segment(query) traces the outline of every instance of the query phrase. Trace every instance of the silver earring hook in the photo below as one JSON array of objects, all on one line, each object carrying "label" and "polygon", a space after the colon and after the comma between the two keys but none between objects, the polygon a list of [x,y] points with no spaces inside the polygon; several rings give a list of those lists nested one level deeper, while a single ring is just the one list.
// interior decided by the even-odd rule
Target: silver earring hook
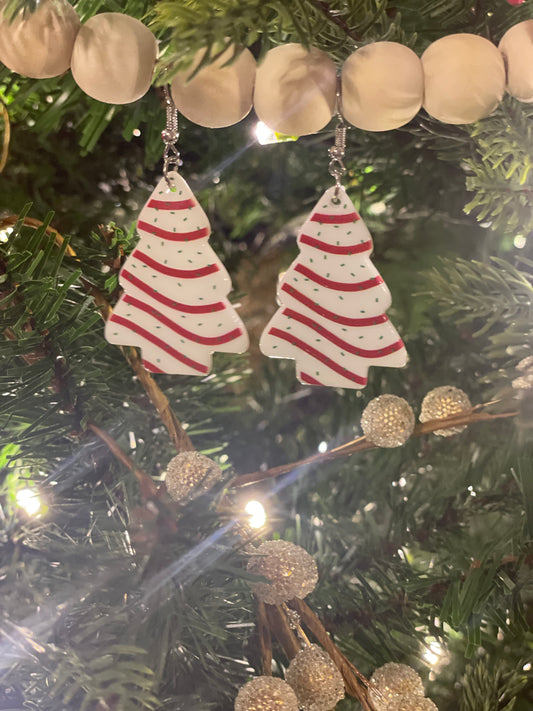
[{"label": "silver earring hook", "polygon": [[165,147],[163,157],[163,174],[170,189],[172,186],[168,176],[171,169],[178,170],[180,163],[180,154],[175,145],[179,137],[178,118],[178,112],[174,102],[168,85],[165,85],[164,89],[166,108],[166,128],[162,132],[161,136]]},{"label": "silver earring hook", "polygon": [[341,78],[337,75],[336,107],[337,123],[335,129],[335,141],[334,146],[330,147],[328,151],[330,162],[328,168],[330,174],[335,180],[335,185],[334,202],[339,203],[339,194],[342,187],[341,178],[347,171],[343,161],[345,155],[346,141],[346,134],[347,128],[342,115],[341,88]]}]

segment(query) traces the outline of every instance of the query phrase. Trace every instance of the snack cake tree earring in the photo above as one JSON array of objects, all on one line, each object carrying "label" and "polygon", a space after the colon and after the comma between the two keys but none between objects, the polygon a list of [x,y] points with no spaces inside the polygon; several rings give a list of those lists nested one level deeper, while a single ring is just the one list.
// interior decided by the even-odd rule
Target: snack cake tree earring
[{"label": "snack cake tree earring", "polygon": [[248,347],[248,337],[242,322],[226,296],[231,289],[230,277],[208,242],[210,227],[208,219],[186,182],[178,173],[179,154],[175,146],[178,136],[177,112],[167,88],[167,129],[161,134],[165,145],[163,176],[140,214],[137,227],[140,237],[137,247],[124,263],[118,279],[124,291],[106,325],[105,336],[109,343],[140,347],[145,368],[154,373],[205,375],[210,371],[213,352],[243,353]]},{"label": "snack cake tree earring", "polygon": [[298,380],[302,383],[335,387],[361,388],[366,385],[369,365],[401,367],[407,363],[407,354],[403,342],[385,313],[391,304],[390,292],[370,259],[373,248],[371,235],[339,181],[346,170],[343,163],[346,129],[340,113],[333,147],[329,149],[330,161],[329,172],[335,179],[335,185],[324,193],[304,224],[297,238],[300,253],[279,282],[277,296],[280,307],[264,330],[260,340],[260,349],[266,356],[295,359]]}]

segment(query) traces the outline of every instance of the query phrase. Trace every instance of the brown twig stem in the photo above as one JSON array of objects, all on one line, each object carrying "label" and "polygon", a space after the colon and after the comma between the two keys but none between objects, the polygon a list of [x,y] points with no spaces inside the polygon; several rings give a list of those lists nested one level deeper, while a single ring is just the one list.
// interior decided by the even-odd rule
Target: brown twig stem
[{"label": "brown twig stem", "polygon": [[258,600],[258,631],[262,670],[263,675],[268,676],[272,676],[272,642],[270,629],[268,623],[265,605],[261,600]]},{"label": "brown twig stem", "polygon": [[[262,471],[261,470],[235,477],[230,483],[229,487],[236,488],[243,487],[286,474],[300,467],[307,466],[350,455],[356,452],[376,448],[367,438],[363,436],[342,445],[324,453],[319,453],[295,462],[278,466]],[[479,412],[484,408],[493,403],[485,403],[468,410],[442,419],[428,421],[424,423],[420,423],[415,426],[412,436],[420,436],[448,427],[474,424],[474,423],[514,417],[518,414],[517,411],[498,413]]]},{"label": "brown twig stem", "polygon": [[291,630],[285,615],[278,606],[270,605],[265,605],[266,616],[270,628],[275,635],[279,643],[284,650],[289,660],[294,658],[301,648],[294,632]]},{"label": "brown twig stem", "polygon": [[343,677],[347,693],[355,697],[361,704],[366,711],[373,711],[373,707],[369,697],[369,690],[374,687],[342,653],[330,637],[317,615],[301,600],[294,598],[288,605],[299,613],[302,623],[316,639],[333,660]]},{"label": "brown twig stem", "polygon": [[121,348],[123,354],[135,373],[166,428],[175,447],[178,452],[189,451],[194,451],[195,448],[185,430],[170,406],[168,399],[147,370],[145,369],[139,356],[136,350],[132,348]]},{"label": "brown twig stem", "polygon": [[157,489],[155,483],[149,475],[137,467],[135,465],[132,459],[125,453],[114,439],[104,430],[93,423],[89,423],[87,427],[103,441],[115,457],[133,472],[139,483],[141,494],[144,499],[156,498],[157,494]]},{"label": "brown twig stem", "polygon": [[9,115],[7,108],[4,102],[0,98],[0,106],[4,124],[4,132],[2,150],[0,157],[0,173],[2,173],[4,169],[8,159],[11,134],[11,127]]},{"label": "brown twig stem", "polygon": [[[15,226],[19,219],[19,215],[9,215],[0,219],[0,230]],[[65,240],[65,239],[58,231],[49,225],[45,229],[46,233],[54,236],[56,245],[61,247]],[[36,218],[24,217],[22,224],[25,226],[35,229],[42,227],[44,223]],[[68,245],[66,248],[65,253],[69,256],[75,257],[76,255],[73,249]]]}]

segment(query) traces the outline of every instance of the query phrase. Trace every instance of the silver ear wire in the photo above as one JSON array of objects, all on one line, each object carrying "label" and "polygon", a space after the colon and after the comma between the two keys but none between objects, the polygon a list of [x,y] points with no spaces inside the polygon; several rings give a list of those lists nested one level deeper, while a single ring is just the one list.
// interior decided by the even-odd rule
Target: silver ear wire
[{"label": "silver ear wire", "polygon": [[178,118],[178,112],[174,102],[168,85],[165,85],[164,89],[166,105],[166,128],[162,132],[161,136],[165,147],[163,157],[163,174],[169,187],[172,188],[168,175],[171,169],[178,170],[180,163],[180,154],[175,145],[179,137]]},{"label": "silver ear wire", "polygon": [[334,146],[330,147],[328,151],[330,158],[330,162],[328,168],[330,174],[335,180],[335,188],[334,201],[339,202],[339,193],[342,186],[341,178],[347,171],[343,161],[345,155],[346,141],[346,134],[347,128],[342,115],[341,84],[341,79],[339,74],[337,78],[336,103],[335,107],[337,118],[337,123],[335,129],[335,141]]}]

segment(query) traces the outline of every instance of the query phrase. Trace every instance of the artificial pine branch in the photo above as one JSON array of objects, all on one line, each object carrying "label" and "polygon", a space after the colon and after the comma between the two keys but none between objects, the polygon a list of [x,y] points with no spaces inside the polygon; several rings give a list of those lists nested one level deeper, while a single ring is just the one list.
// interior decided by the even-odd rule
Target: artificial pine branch
[{"label": "artificial pine branch", "polygon": [[[151,376],[143,366],[140,358],[135,350],[130,348],[121,348],[124,356],[134,371],[164,423],[175,446],[177,451],[187,451],[194,450],[192,443],[173,411],[167,398]],[[13,227],[19,223],[23,225],[37,229],[44,228],[45,233],[53,236],[55,244],[59,247],[64,249],[64,253],[78,261],[76,253],[62,235],[47,223],[26,216],[11,215],[0,220],[0,230]],[[104,320],[108,318],[111,312],[111,307],[107,300],[97,287],[81,276],[80,280],[88,294],[94,298],[96,304],[100,309]]]},{"label": "artificial pine branch", "polygon": [[533,166],[533,132],[531,128],[532,111],[529,105],[521,103],[507,96],[493,115],[467,128],[475,148],[475,154],[465,160],[468,168],[466,184],[467,189],[475,193],[474,198],[465,207],[466,214],[473,212],[480,222],[488,223],[492,229],[511,234],[515,233],[527,235],[533,228],[533,222],[529,208],[533,191],[533,179],[530,171]]},{"label": "artificial pine branch", "polygon": [[527,683],[527,678],[522,669],[518,668],[509,670],[501,660],[495,660],[489,656],[480,659],[474,664],[468,666],[462,683],[462,693],[460,705],[460,711],[492,711],[496,709],[503,711],[511,711],[515,706],[516,696]]}]

